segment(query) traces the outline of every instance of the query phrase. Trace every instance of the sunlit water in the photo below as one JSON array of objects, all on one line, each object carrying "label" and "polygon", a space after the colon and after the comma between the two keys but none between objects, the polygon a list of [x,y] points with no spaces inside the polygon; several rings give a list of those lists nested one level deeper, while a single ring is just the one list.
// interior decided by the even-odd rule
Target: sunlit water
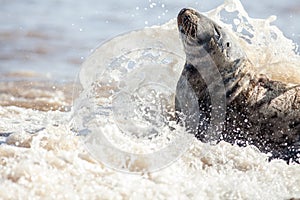
[{"label": "sunlit water", "polygon": [[[88,153],[81,136],[77,136],[76,129],[81,123],[72,119],[74,111],[71,107],[73,88],[72,81],[75,77],[84,58],[101,42],[121,33],[168,21],[174,18],[182,7],[190,6],[205,11],[216,8],[206,14],[230,30],[230,17],[219,17],[216,7],[223,2],[204,5],[192,1],[185,3],[149,1],[132,1],[124,3],[111,1],[103,3],[96,1],[56,1],[44,3],[33,1],[21,3],[16,1],[1,1],[0,52],[1,65],[0,122],[0,197],[4,199],[32,199],[36,198],[79,199],[289,199],[300,196],[300,165],[288,165],[280,160],[267,161],[267,155],[261,153],[254,147],[241,148],[224,142],[214,145],[205,144],[194,139],[181,156],[167,167],[155,172],[136,175],[113,170],[97,160]],[[274,78],[289,82],[299,82],[299,58],[295,51],[295,44],[287,38],[292,38],[295,43],[299,41],[299,28],[295,21],[299,16],[296,3],[285,1],[271,1],[257,2],[244,2],[247,12],[236,2],[236,7],[226,7],[236,9],[252,27],[250,43],[236,37],[252,62],[256,64],[258,71],[269,73]],[[109,76],[117,79],[123,75],[117,72],[127,72],[120,68],[121,64],[97,81],[97,69],[85,70],[81,71],[76,83],[81,83],[82,97],[78,93],[75,105],[82,103],[93,92],[98,92],[96,105],[109,104],[111,87],[106,87],[99,91],[93,90],[91,82],[110,81]],[[103,124],[109,138],[122,149],[142,153],[165,143],[171,138],[172,131],[167,129],[154,141],[144,141],[138,144],[125,137],[119,137],[119,130],[128,130],[128,126],[117,127],[108,120]],[[177,37],[176,20],[171,20],[168,24],[147,29],[155,32],[157,40],[167,36],[170,42],[166,44],[168,49],[184,57],[179,47],[181,43]],[[149,77],[169,84],[172,92],[170,76],[179,76],[182,61],[178,61],[173,70],[160,80],[161,70],[149,70]],[[256,20],[252,18],[267,17],[272,14],[278,15],[278,26],[283,32],[270,24],[273,18],[266,20]],[[130,113],[130,108],[122,107],[112,111],[120,112],[116,120],[122,121],[126,112]],[[124,40],[134,35],[139,38],[146,37],[146,29],[134,34],[124,35]],[[233,28],[234,35],[240,36],[244,34],[238,23]],[[131,166],[147,168],[147,162],[139,161]],[[136,80],[129,76],[126,83],[130,86],[136,84]],[[115,45],[112,40],[108,45],[108,49],[114,49]],[[143,126],[144,131],[150,128]]]},{"label": "sunlit water", "polygon": [[[0,79],[4,79],[3,73],[8,72],[24,71],[37,72],[45,79],[45,77],[62,80],[73,80],[83,60],[89,55],[91,50],[95,48],[103,42],[119,34],[145,27],[164,23],[175,17],[181,8],[186,7],[193,7],[201,11],[206,11],[211,9],[222,3],[224,0],[210,1],[198,1],[192,0],[182,1],[162,0],[164,1],[152,0],[131,0],[124,2],[116,0],[104,1],[89,0],[85,1],[44,1],[32,0],[28,1],[6,0],[0,0],[0,71],[2,75]],[[293,39],[295,42],[300,43],[300,29],[298,25],[300,17],[299,7],[300,3],[296,1],[288,0],[271,1],[273,0],[261,1],[257,0],[251,1],[241,0],[250,16],[257,18],[266,18],[273,14],[279,17],[273,24],[277,24],[287,37]]]}]

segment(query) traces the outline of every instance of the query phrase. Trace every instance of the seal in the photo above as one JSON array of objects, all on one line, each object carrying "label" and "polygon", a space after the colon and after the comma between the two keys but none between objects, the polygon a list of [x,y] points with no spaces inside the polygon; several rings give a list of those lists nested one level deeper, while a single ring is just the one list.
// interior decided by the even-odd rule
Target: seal
[{"label": "seal", "polygon": [[[241,146],[254,145],[262,152],[271,154],[270,160],[276,158],[285,160],[287,163],[294,162],[300,163],[300,85],[293,85],[273,80],[262,74],[257,74],[253,65],[246,55],[236,42],[232,39],[232,35],[217,24],[217,23],[193,9],[184,8],[180,12],[177,18],[178,28],[186,56],[186,62],[177,85],[175,99],[175,107],[177,120],[181,123],[188,125],[191,121],[195,122],[195,114],[197,119],[197,124],[196,128],[192,126],[186,126],[188,130],[194,134],[200,140],[204,142],[219,141],[223,140],[233,144],[237,144]],[[210,87],[217,81],[211,69],[212,64],[217,68],[224,90],[224,96],[225,112],[218,117],[224,117],[224,122],[214,129],[216,134],[211,138],[207,132],[207,129],[211,124],[212,117],[211,112],[214,108],[212,103],[213,99]],[[200,112],[196,112],[186,111],[191,103],[195,100]],[[195,96],[194,100],[191,100],[187,95],[185,90],[187,86],[191,88]]]}]

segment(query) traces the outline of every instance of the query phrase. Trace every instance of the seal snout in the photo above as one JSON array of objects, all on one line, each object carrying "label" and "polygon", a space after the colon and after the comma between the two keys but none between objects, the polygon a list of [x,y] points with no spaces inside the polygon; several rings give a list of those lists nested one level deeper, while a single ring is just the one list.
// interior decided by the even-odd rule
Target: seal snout
[{"label": "seal snout", "polygon": [[179,13],[177,18],[178,26],[181,25],[182,25],[188,21],[188,19],[192,18],[191,17],[192,12],[191,12],[192,10],[187,8],[183,8]]},{"label": "seal snout", "polygon": [[183,8],[179,13],[177,19],[178,27],[179,31],[189,37],[194,38],[196,37],[196,33],[197,27],[198,17],[195,10],[188,8]]}]

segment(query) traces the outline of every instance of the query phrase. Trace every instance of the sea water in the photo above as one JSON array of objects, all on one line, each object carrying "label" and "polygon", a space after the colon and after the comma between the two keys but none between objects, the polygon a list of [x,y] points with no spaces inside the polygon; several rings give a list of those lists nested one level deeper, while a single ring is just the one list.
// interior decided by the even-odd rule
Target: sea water
[{"label": "sea water", "polygon": [[[121,2],[118,0],[100,1],[94,0],[78,1],[76,2],[68,0],[60,1],[44,1],[32,0],[28,1],[6,0],[1,0],[0,13],[0,71],[2,75],[0,79],[6,79],[9,73],[13,73],[13,80],[19,77],[24,78],[23,72],[34,74],[38,73],[39,77],[52,79],[73,81],[83,60],[99,45],[117,35],[134,30],[154,25],[163,24],[171,19],[176,17],[179,11],[184,7],[193,7],[203,12],[210,10],[223,3],[223,0],[205,1],[188,0],[184,1],[162,0],[164,1],[154,0],[129,0],[125,2]],[[276,24],[280,29],[284,31],[285,36],[300,44],[300,29],[298,25],[300,16],[299,9],[299,2],[291,0],[278,0],[278,1],[266,0],[262,1],[256,0],[251,1],[241,0],[251,18],[252,17],[265,19],[272,15],[278,16],[277,20],[272,24]]]},{"label": "sea water", "polygon": [[[130,38],[140,39],[145,38],[146,43],[154,36],[161,46],[151,46],[151,60],[163,67],[171,66],[162,70],[149,70],[146,65],[140,70],[134,71],[136,76],[130,76],[133,64],[126,58],[148,64],[149,58],[140,55],[149,55],[150,52],[125,50],[126,59],[114,59],[108,71],[105,65],[104,72],[96,71],[97,61],[100,67],[104,60],[93,59],[103,47],[96,49],[85,61],[74,85],[61,81],[48,83],[57,72],[53,71],[41,78],[39,69],[27,71],[17,67],[15,71],[4,70],[6,74],[1,83],[0,132],[1,136],[0,155],[0,198],[5,199],[123,199],[288,199],[300,197],[300,169],[298,164],[288,165],[280,160],[267,161],[268,155],[261,153],[253,146],[243,148],[223,142],[216,145],[206,144],[192,138],[183,152],[170,163],[153,171],[147,159],[129,163],[127,170],[123,170],[108,165],[107,160],[103,163],[87,147],[83,132],[77,133],[86,124],[80,120],[84,117],[75,109],[88,108],[80,105],[92,105],[97,108],[103,105],[111,106],[107,113],[94,110],[98,116],[96,125],[102,125],[108,139],[122,150],[137,153],[147,153],[168,144],[174,136],[174,131],[160,122],[165,118],[154,118],[161,115],[157,112],[156,101],[163,99],[167,109],[172,106],[172,93],[181,68],[184,56],[177,35],[176,20],[172,19],[166,24],[152,27],[122,35],[115,40],[108,41],[104,47],[109,50],[115,48],[120,42],[118,38],[126,41]],[[271,16],[264,19],[251,18],[238,1],[226,1],[221,5],[205,13],[233,34],[259,72],[268,73],[272,78],[288,82],[299,83],[299,58],[296,44],[285,36],[281,30],[272,24],[275,18]],[[125,114],[137,110],[126,107],[126,94],[115,90],[112,83],[117,83],[128,91],[140,95],[143,104],[147,100],[150,111],[155,111],[153,115],[147,115],[145,120],[152,123],[148,126],[142,121],[137,125],[120,127],[118,122],[133,122],[127,120]],[[140,84],[140,91],[130,87],[146,80],[164,83],[154,87],[154,91],[161,95],[147,96],[143,89],[148,88],[146,84]],[[147,133],[152,132],[155,136],[147,135],[148,140],[130,127],[136,127]],[[113,92],[119,92],[123,98],[110,98]],[[129,74],[125,82],[118,78],[123,76],[121,72]],[[177,133],[182,135],[186,132],[175,126]],[[107,51],[103,58],[110,58],[111,51]],[[115,112],[119,112],[117,116],[109,117]],[[103,87],[104,80],[110,84]],[[76,97],[72,104],[72,96]],[[112,160],[114,155],[108,154]],[[158,53],[152,50],[159,49]],[[162,48],[164,53],[160,53]]]}]

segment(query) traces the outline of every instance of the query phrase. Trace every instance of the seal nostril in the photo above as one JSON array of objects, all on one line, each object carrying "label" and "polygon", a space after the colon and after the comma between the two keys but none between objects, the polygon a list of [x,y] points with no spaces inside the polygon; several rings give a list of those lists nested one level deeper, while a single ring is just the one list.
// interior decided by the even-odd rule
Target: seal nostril
[{"label": "seal nostril", "polygon": [[189,20],[189,16],[185,15],[183,21],[183,23],[187,23]]},{"label": "seal nostril", "polygon": [[185,14],[183,18],[183,22],[184,24],[188,24],[192,22],[193,22],[193,20],[190,14],[188,13],[189,14]]}]

